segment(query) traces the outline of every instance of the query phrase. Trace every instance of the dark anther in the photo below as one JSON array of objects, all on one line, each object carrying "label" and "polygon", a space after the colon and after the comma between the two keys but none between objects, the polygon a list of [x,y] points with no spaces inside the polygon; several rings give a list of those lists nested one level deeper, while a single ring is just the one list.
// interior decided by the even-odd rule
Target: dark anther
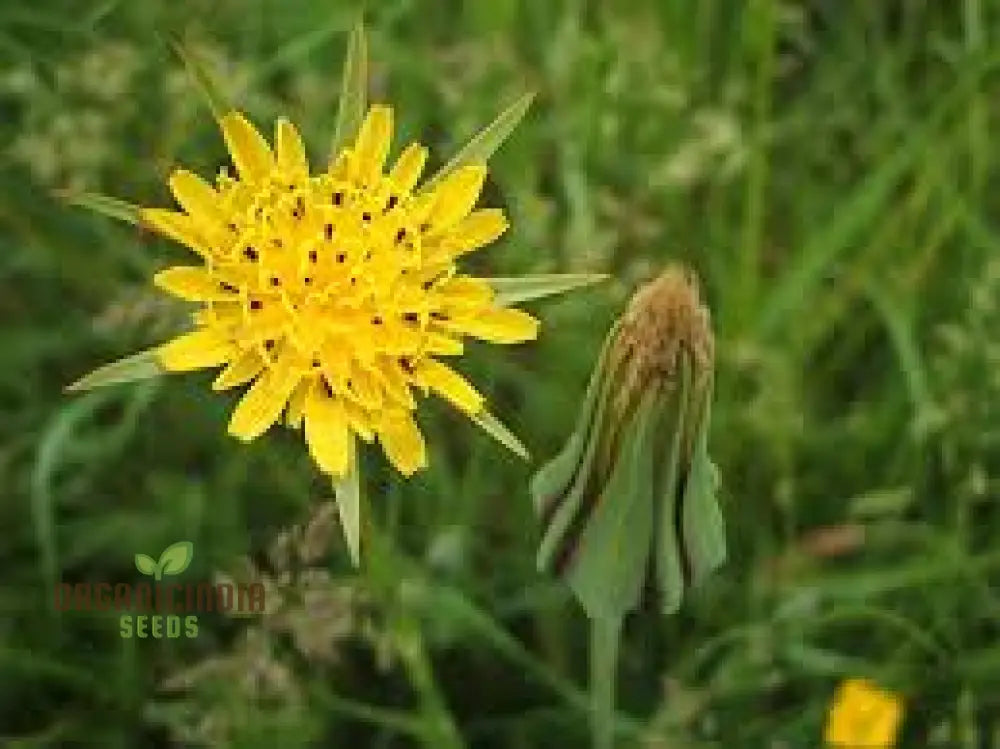
[{"label": "dark anther", "polygon": [[367,211],[362,213],[362,220],[365,222],[370,222],[372,217],[371,216],[370,212],[367,212]]},{"label": "dark anther", "polygon": [[368,249],[364,254],[363,259],[366,261],[370,260],[372,256],[372,252]]},{"label": "dark anther", "polygon": [[433,319],[441,321],[446,321],[450,318],[448,315],[442,312],[438,311],[432,311],[429,316]]},{"label": "dark anther", "polygon": [[279,238],[275,238],[272,240],[272,244],[274,247],[279,249],[283,247],[283,243],[281,239]]},{"label": "dark anther", "polygon": [[317,262],[318,258],[318,254],[316,250],[310,250],[308,254],[309,261],[313,263]]},{"label": "dark anther", "polygon": [[406,236],[406,232],[405,228],[400,228],[397,233],[394,240],[398,243],[402,242]]},{"label": "dark anther", "polygon": [[419,315],[414,312],[406,312],[403,316],[404,320],[415,323],[419,321]]},{"label": "dark anther", "polygon": [[431,227],[431,223],[424,223],[420,224],[419,229],[420,232],[423,233],[427,232]]},{"label": "dark anther", "polygon": [[422,287],[425,291],[430,289],[433,285],[434,281],[432,280],[428,280],[422,283]]},{"label": "dark anther", "polygon": [[353,386],[353,382],[351,378],[346,379],[346,387],[348,388],[352,388]]},{"label": "dark anther", "polygon": [[400,365],[405,372],[409,374],[413,374],[414,370],[413,365],[411,361],[408,357],[400,357],[398,361]]},{"label": "dark anther", "polygon": [[314,368],[318,368],[322,365],[319,359],[313,359],[310,365]]},{"label": "dark anther", "polygon": [[390,195],[386,207],[386,211],[392,210],[398,203],[398,199],[396,195]]},{"label": "dark anther", "polygon": [[383,321],[381,317],[376,315],[372,319],[372,324],[376,325],[380,325],[384,322]]},{"label": "dark anther", "polygon": [[230,283],[224,282],[220,282],[220,288],[225,291],[232,292],[238,292],[238,288]]},{"label": "dark anther", "polygon": [[323,379],[322,384],[327,397],[332,397],[333,393],[332,389],[327,381]]},{"label": "dark anther", "polygon": [[313,279],[312,278],[307,276],[308,277],[303,278],[304,284],[309,285],[311,284]]},{"label": "dark anther", "polygon": [[271,286],[276,287],[280,286],[280,279],[277,277],[271,276],[270,281]]},{"label": "dark anther", "polygon": [[272,351],[275,346],[276,342],[272,339],[266,339],[263,344],[266,351]]},{"label": "dark anther", "polygon": [[357,278],[353,276],[350,279],[350,284],[353,286],[355,286],[357,282]]},{"label": "dark anther", "polygon": [[341,252],[336,255],[336,260],[339,264],[345,262],[346,258],[346,253],[342,252]]},{"label": "dark anther", "polygon": [[227,224],[227,228],[232,232],[238,232],[238,228],[236,224],[234,222],[230,222]]},{"label": "dark anther", "polygon": [[260,300],[250,300],[250,310],[260,310],[264,304]]},{"label": "dark anther", "polygon": [[332,198],[332,204],[336,206],[342,205],[343,199],[343,193],[338,191],[338,192],[333,193]]},{"label": "dark anther", "polygon": [[328,241],[332,239],[334,231],[334,227],[332,223],[327,223],[324,227],[324,232],[325,236]]},{"label": "dark anther", "polygon": [[251,261],[256,261],[260,255],[255,248],[251,246],[247,246],[243,252],[244,257]]},{"label": "dark anther", "polygon": [[300,196],[296,198],[295,207],[291,214],[297,219],[301,219],[305,213],[305,203],[304,199]]}]

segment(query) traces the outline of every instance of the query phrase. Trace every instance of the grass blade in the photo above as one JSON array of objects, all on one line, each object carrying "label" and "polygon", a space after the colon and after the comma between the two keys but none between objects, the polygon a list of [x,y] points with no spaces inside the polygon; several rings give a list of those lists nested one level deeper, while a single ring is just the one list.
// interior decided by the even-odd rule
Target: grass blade
[{"label": "grass blade", "polygon": [[424,183],[420,191],[430,191],[436,183],[457,169],[469,165],[487,163],[490,158],[510,135],[524,116],[533,99],[535,94],[531,92],[523,95],[505,110],[489,125],[484,128],[476,135],[443,167]]}]

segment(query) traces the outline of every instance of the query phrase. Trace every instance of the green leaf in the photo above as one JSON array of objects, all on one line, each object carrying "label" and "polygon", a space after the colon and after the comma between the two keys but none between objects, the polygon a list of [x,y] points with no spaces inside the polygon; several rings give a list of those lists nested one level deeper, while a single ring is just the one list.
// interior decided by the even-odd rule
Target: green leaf
[{"label": "green leaf", "polygon": [[338,154],[356,137],[362,123],[366,108],[368,71],[367,52],[367,42],[363,23],[359,21],[352,30],[349,38],[347,51],[342,74],[342,81],[336,121],[330,156],[331,161],[337,158]]},{"label": "green leaf", "polygon": [[481,279],[491,286],[495,294],[495,303],[501,307],[554,295],[610,279],[610,274],[547,274],[541,275],[513,278],[487,278]]},{"label": "green leaf", "polygon": [[155,354],[155,349],[150,349],[104,365],[93,371],[66,387],[66,391],[71,392],[84,391],[100,387],[143,380],[155,377],[165,373]]},{"label": "green leaf", "polygon": [[457,169],[468,165],[485,164],[509,136],[525,114],[534,97],[534,93],[528,93],[523,95],[499,115],[494,121],[479,132],[444,166],[423,184],[419,191],[428,193],[436,183]]},{"label": "green leaf", "polygon": [[352,561],[355,566],[360,565],[360,473],[357,452],[352,444],[348,475],[333,480],[337,505],[341,523]]},{"label": "green leaf", "polygon": [[140,553],[135,555],[135,566],[140,573],[147,575],[154,575],[157,569],[157,562],[150,557]]},{"label": "green leaf", "polygon": [[483,410],[469,418],[501,444],[509,449],[524,460],[529,460],[530,456],[528,450],[518,438],[496,417],[487,411]]},{"label": "green leaf", "polygon": [[643,588],[653,534],[653,486],[657,404],[656,393],[650,390],[645,393],[635,414],[623,431],[623,443],[607,484],[587,499],[596,504],[585,524],[566,579],[589,617],[594,620],[618,620],[638,604]]},{"label": "green leaf", "polygon": [[193,557],[193,544],[189,541],[181,541],[173,544],[166,548],[160,556],[158,564],[158,570],[161,574],[174,575],[180,574],[187,569],[191,562]]},{"label": "green leaf", "polygon": [[691,566],[691,586],[698,585],[712,572],[724,563],[726,556],[726,544],[723,519],[716,496],[718,479],[716,471],[708,456],[706,441],[707,425],[703,425],[701,431],[702,435],[695,449],[690,472],[683,499],[682,520],[686,553]]},{"label": "green leaf", "polygon": [[192,81],[202,94],[214,117],[218,121],[226,114],[236,110],[235,106],[224,93],[209,70],[206,62],[177,36],[167,34],[166,43],[183,64]]},{"label": "green leaf", "polygon": [[65,190],[56,190],[54,193],[56,197],[71,205],[75,205],[123,222],[138,226],[142,224],[140,213],[140,207],[122,200],[94,193]]}]

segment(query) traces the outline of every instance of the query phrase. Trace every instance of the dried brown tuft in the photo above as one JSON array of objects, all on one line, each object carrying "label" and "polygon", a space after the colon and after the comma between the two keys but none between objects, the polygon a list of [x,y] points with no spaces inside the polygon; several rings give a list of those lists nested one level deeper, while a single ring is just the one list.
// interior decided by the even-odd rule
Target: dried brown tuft
[{"label": "dried brown tuft", "polygon": [[696,379],[710,372],[714,361],[714,339],[712,334],[709,311],[700,298],[697,278],[693,272],[680,265],[671,265],[657,278],[641,287],[634,295],[623,317],[616,343],[617,354],[625,364],[625,391],[632,392],[636,386],[641,389],[652,383],[672,387],[680,355],[689,355]]}]

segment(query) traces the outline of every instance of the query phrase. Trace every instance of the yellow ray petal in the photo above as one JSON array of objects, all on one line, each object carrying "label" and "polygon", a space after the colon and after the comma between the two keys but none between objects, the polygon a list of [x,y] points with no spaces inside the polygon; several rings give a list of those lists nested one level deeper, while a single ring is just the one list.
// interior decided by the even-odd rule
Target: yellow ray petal
[{"label": "yellow ray petal", "polygon": [[212,300],[225,301],[234,299],[235,295],[233,291],[224,289],[216,278],[203,268],[188,266],[174,266],[155,273],[152,281],[156,287],[174,296],[187,301],[207,301]]},{"label": "yellow ray petal", "polygon": [[171,239],[190,248],[203,257],[207,257],[209,253],[208,244],[198,228],[194,219],[186,214],[167,209],[143,208],[140,213],[141,219],[145,225]]},{"label": "yellow ray petal", "polygon": [[287,426],[294,429],[302,425],[305,406],[305,400],[310,389],[313,385],[313,381],[303,379],[296,388],[290,397],[287,406],[285,417],[285,421]]},{"label": "yellow ray petal", "polygon": [[305,437],[309,451],[318,465],[325,473],[341,477],[347,472],[348,466],[350,434],[346,417],[338,399],[330,398],[322,387],[317,384],[310,388],[306,397],[304,413]]},{"label": "yellow ray petal", "polygon": [[256,128],[239,112],[230,112],[222,118],[220,124],[227,146],[240,176],[244,180],[256,180],[264,178],[273,167],[273,158],[270,147]]},{"label": "yellow ray petal", "polygon": [[213,382],[211,388],[216,391],[222,391],[246,383],[258,375],[265,364],[264,360],[256,350],[250,349],[237,355],[218,376]]},{"label": "yellow ray petal", "polygon": [[251,440],[263,433],[276,422],[302,376],[297,368],[278,362],[264,371],[254,384],[243,397],[232,414],[228,429],[231,435],[245,441]]},{"label": "yellow ray petal", "polygon": [[410,192],[416,184],[424,168],[428,153],[426,148],[416,143],[412,143],[406,147],[395,163],[388,176],[389,180],[395,185],[399,192],[405,194]]},{"label": "yellow ray petal", "polygon": [[493,291],[487,280],[466,276],[455,276],[437,285],[435,289],[433,299],[443,306],[450,309],[487,306],[493,299]]},{"label": "yellow ray petal", "polygon": [[417,364],[414,373],[414,380],[419,384],[429,388],[443,397],[460,410],[471,415],[479,412],[483,407],[485,399],[468,380],[446,365],[431,358],[426,358]]},{"label": "yellow ray petal", "polygon": [[379,440],[390,462],[405,476],[409,476],[426,466],[426,446],[422,435],[410,413],[402,410],[384,414],[378,433]]},{"label": "yellow ray petal", "polygon": [[445,334],[431,331],[427,331],[424,336],[423,349],[426,353],[435,355],[446,356],[460,356],[464,351],[464,346],[461,340],[457,339]]},{"label": "yellow ray petal", "polygon": [[283,117],[277,121],[275,143],[277,167],[294,179],[303,179],[308,176],[308,162],[304,144],[298,131],[292,123]]},{"label": "yellow ray petal", "polygon": [[194,219],[216,224],[220,222],[220,216],[218,204],[219,195],[213,187],[192,172],[182,169],[173,171],[169,179],[169,186],[175,198],[182,208]]},{"label": "yellow ray petal", "polygon": [[156,349],[156,355],[161,365],[168,371],[177,372],[189,371],[217,366],[228,361],[235,352],[235,346],[229,338],[216,329],[200,329],[183,334],[167,342]]},{"label": "yellow ray petal", "polygon": [[370,414],[355,404],[345,399],[342,404],[350,429],[366,442],[371,443],[375,435]]},{"label": "yellow ray petal", "polygon": [[392,111],[389,107],[382,105],[377,105],[371,107],[360,129],[354,150],[356,167],[358,176],[363,179],[368,179],[377,174],[381,174],[389,149],[392,131]]},{"label": "yellow ray petal", "polygon": [[448,235],[446,245],[453,257],[469,252],[492,243],[504,233],[510,224],[501,209],[482,209],[474,211],[458,223]]},{"label": "yellow ray petal", "polygon": [[437,234],[448,229],[468,215],[478,199],[486,177],[486,167],[479,165],[461,167],[443,180],[434,192],[434,203],[430,215],[432,228],[430,233]]},{"label": "yellow ray petal", "polygon": [[527,313],[514,308],[502,308],[482,311],[459,316],[439,323],[449,330],[459,331],[483,340],[495,343],[519,343],[536,339],[540,322]]}]

